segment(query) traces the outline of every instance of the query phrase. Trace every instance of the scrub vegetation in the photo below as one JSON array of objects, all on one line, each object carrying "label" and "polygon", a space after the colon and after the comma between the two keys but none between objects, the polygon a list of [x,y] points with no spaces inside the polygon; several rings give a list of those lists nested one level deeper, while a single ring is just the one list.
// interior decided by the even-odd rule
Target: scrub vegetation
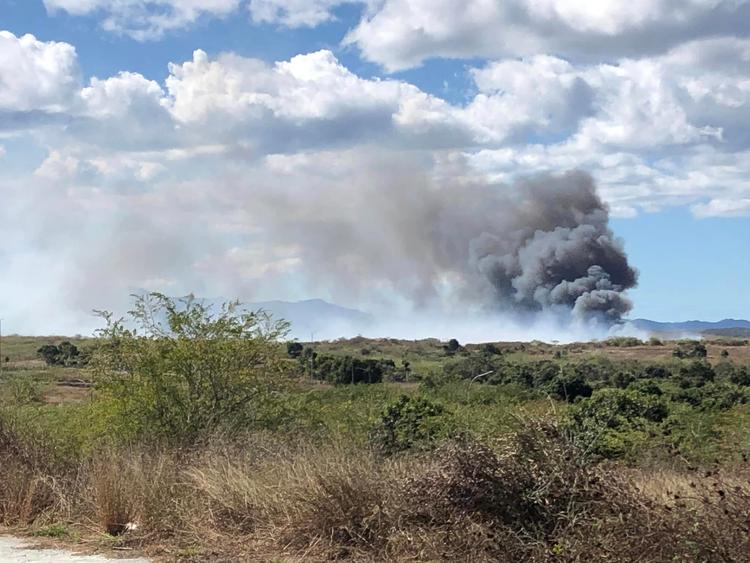
[{"label": "scrub vegetation", "polygon": [[750,484],[746,461],[750,451],[750,372],[747,342],[737,339],[686,341],[619,339],[559,346],[541,343],[475,343],[354,339],[317,343],[286,342],[287,323],[231,303],[212,310],[190,298],[177,302],[157,293],[135,299],[133,311],[123,320],[102,312],[103,328],[94,338],[4,338],[0,398],[0,525],[12,531],[100,548],[131,548],[163,560],[208,561],[266,560],[447,561],[744,561],[750,545]]}]

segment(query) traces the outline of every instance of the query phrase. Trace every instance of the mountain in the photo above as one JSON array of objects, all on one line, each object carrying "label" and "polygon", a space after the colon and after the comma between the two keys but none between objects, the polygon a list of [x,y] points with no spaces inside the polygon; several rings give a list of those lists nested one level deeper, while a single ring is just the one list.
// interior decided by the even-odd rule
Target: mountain
[{"label": "mountain", "polygon": [[699,334],[704,332],[719,335],[727,331],[731,331],[741,329],[750,331],[750,321],[738,319],[726,319],[715,322],[701,321],[695,320],[680,322],[659,322],[646,319],[635,319],[630,321],[636,328],[650,332],[675,333],[686,333]]},{"label": "mountain", "polygon": [[320,299],[311,299],[296,302],[280,301],[272,301],[248,303],[247,307],[251,309],[262,309],[271,314],[274,318],[283,319],[291,323],[291,336],[302,341],[313,339],[317,340],[338,338],[343,335],[351,335],[359,333],[372,324],[374,320],[372,316],[359,310],[338,306]]}]

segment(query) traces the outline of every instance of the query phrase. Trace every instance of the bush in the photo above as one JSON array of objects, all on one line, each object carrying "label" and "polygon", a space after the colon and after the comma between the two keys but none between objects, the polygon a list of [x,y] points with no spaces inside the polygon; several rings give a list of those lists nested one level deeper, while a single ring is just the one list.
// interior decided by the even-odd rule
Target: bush
[{"label": "bush", "polygon": [[514,384],[529,387],[541,388],[560,374],[560,365],[550,360],[539,360],[541,361],[514,363],[499,363],[496,373],[488,378],[488,383],[499,384]]},{"label": "bush", "polygon": [[74,365],[85,364],[87,359],[86,355],[81,353],[77,347],[68,341],[62,341],[59,345],[47,344],[40,347],[37,351],[37,355],[44,360],[47,365],[54,366],[70,366]]},{"label": "bush", "polygon": [[678,344],[677,348],[673,351],[673,355],[678,358],[707,358],[707,350],[704,344],[699,341],[686,341]]},{"label": "bush", "polygon": [[710,364],[706,361],[693,361],[686,365],[681,366],[676,378],[676,382],[680,388],[685,389],[693,387],[701,387],[707,383],[714,380],[715,373]]},{"label": "bush", "polygon": [[745,387],[750,386],[750,368],[745,365],[737,365],[729,361],[721,361],[714,369],[716,375],[716,379],[728,381],[736,385],[745,386]]},{"label": "bush", "polygon": [[474,354],[467,357],[453,360],[444,364],[443,369],[444,375],[449,378],[455,378],[471,380],[483,374],[488,374],[483,378],[479,379],[480,382],[491,381],[494,375],[502,364],[502,360],[496,357],[480,354]]},{"label": "bush", "polygon": [[607,458],[620,457],[632,452],[640,444],[644,442],[650,432],[656,433],[655,424],[662,422],[668,415],[667,404],[662,397],[630,390],[610,389],[602,389],[594,393],[591,398],[582,400],[574,406],[571,412],[571,428],[576,435],[592,452]]},{"label": "bush", "polygon": [[461,350],[461,346],[457,339],[454,338],[449,340],[447,344],[443,347],[445,351],[446,355],[453,355]]},{"label": "bush", "polygon": [[654,380],[646,379],[639,380],[636,380],[627,387],[628,390],[648,395],[662,396],[663,392],[659,385]]},{"label": "bush", "polygon": [[620,337],[611,337],[606,340],[605,343],[607,346],[620,347],[632,347],[641,346],[645,343],[638,338],[634,337],[618,336]]},{"label": "bush", "polygon": [[371,433],[371,441],[376,450],[383,454],[388,455],[407,450],[414,449],[422,450],[431,448],[440,434],[445,430],[445,422],[442,416],[445,412],[443,406],[426,398],[402,395],[398,400],[388,405],[384,410],[379,421]]},{"label": "bush", "polygon": [[295,359],[300,357],[304,350],[304,346],[300,343],[295,341],[293,342],[288,342],[286,348],[287,346],[287,352],[288,356]]},{"label": "bush", "polygon": [[674,400],[689,403],[691,406],[700,408],[704,410],[727,410],[738,404],[747,404],[749,397],[748,390],[731,383],[723,382],[711,382],[699,387],[691,387],[679,390],[673,397]]},{"label": "bush", "polygon": [[189,296],[178,303],[160,293],[136,298],[129,322],[136,328],[126,329],[123,320],[113,320],[111,313],[102,313],[108,326],[99,332],[102,342],[96,352],[94,363],[95,387],[102,397],[108,399],[120,415],[123,423],[137,433],[177,441],[193,441],[202,433],[221,427],[227,430],[237,429],[262,422],[264,406],[275,400],[286,379],[278,339],[285,334],[288,324],[273,321],[264,312],[243,312],[236,302],[224,304],[216,313]]},{"label": "bush", "polygon": [[556,399],[572,403],[580,397],[590,397],[592,394],[592,387],[586,382],[582,376],[574,373],[565,373],[556,376],[544,385],[543,390]]},{"label": "bush", "polygon": [[396,368],[394,360],[383,360],[345,356],[322,355],[317,357],[315,364],[315,377],[337,385],[348,384],[373,384],[382,382],[384,378],[395,372]]},{"label": "bush", "polygon": [[502,355],[502,351],[495,344],[491,343],[485,343],[480,346],[480,353],[484,355],[489,356]]}]

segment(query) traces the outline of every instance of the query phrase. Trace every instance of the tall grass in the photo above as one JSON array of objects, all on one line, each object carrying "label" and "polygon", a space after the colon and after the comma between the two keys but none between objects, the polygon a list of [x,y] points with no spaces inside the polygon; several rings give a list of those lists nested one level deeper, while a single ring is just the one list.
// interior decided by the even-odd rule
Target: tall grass
[{"label": "tall grass", "polygon": [[383,458],[365,448],[332,442],[323,445],[297,440],[280,443],[274,435],[255,435],[227,442],[218,437],[192,450],[126,448],[98,450],[72,468],[47,462],[43,447],[23,457],[14,456],[13,436],[6,436],[0,455],[4,477],[0,482],[0,522],[5,526],[40,527],[59,521],[86,531],[113,534],[123,543],[178,560],[183,552],[199,558],[251,559],[392,561],[742,561],[750,547],[750,488],[746,474],[647,472],[613,464],[594,464],[553,421],[531,419],[516,433],[494,443],[480,443],[467,439],[451,442],[430,453]]}]

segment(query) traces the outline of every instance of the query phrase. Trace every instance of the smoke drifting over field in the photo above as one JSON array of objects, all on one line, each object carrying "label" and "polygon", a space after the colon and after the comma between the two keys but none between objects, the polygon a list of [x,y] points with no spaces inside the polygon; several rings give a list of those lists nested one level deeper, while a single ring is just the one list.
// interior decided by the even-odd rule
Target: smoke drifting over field
[{"label": "smoke drifting over field", "polygon": [[[373,314],[374,325],[324,333],[331,338],[358,334],[410,337],[448,335],[476,338],[578,338],[603,336],[632,306],[624,294],[637,282],[622,245],[608,227],[608,212],[590,176],[580,171],[526,178],[512,184],[492,183],[477,177],[465,159],[450,154],[442,157],[408,152],[356,149],[301,155],[279,155],[226,170],[195,167],[190,184],[168,180],[141,192],[40,189],[22,191],[32,213],[16,213],[17,217],[34,217],[32,223],[5,232],[10,238],[22,233],[35,261],[12,261],[12,276],[0,278],[0,287],[9,296],[32,287],[39,310],[30,315],[26,303],[10,304],[3,311],[9,327],[21,332],[87,333],[99,325],[90,310],[106,308],[119,313],[127,311],[131,292],[160,291],[170,295],[237,298],[245,302],[318,298]],[[59,219],[55,210],[69,206],[73,198],[81,204]],[[309,337],[313,324],[305,322],[295,329]],[[322,319],[318,325],[333,327],[335,323]]]},{"label": "smoke drifting over field", "polygon": [[265,210],[257,216],[286,217],[264,224],[264,230],[275,243],[296,245],[306,273],[323,287],[337,286],[350,296],[350,305],[371,291],[394,292],[417,309],[429,310],[439,303],[439,307],[485,314],[502,313],[524,318],[544,313],[607,325],[617,322],[632,306],[623,293],[636,285],[637,273],[629,264],[622,245],[608,228],[608,211],[589,175],[579,171],[529,178],[508,186],[446,176],[445,180],[426,180],[423,175],[410,173],[408,165],[396,166],[389,162],[370,169],[346,189],[334,188],[318,190],[316,198],[293,202],[278,193],[265,201]]}]

